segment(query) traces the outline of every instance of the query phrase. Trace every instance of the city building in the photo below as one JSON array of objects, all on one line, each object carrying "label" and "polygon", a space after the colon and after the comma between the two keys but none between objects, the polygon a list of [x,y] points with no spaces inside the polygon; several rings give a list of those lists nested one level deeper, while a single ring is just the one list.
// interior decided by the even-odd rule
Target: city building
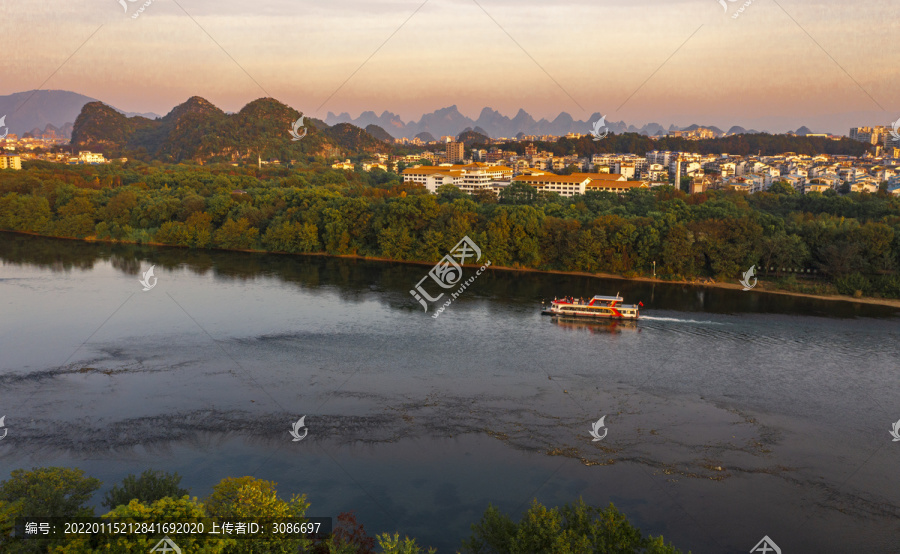
[{"label": "city building", "polygon": [[410,182],[422,185],[433,194],[438,187],[445,185],[453,185],[470,194],[480,190],[492,190],[492,187],[498,183],[507,184],[513,175],[513,169],[506,166],[494,166],[481,163],[475,163],[464,165],[432,166],[421,166],[405,169],[402,173],[404,182]]},{"label": "city building", "polygon": [[464,161],[465,157],[465,147],[463,143],[452,141],[447,141],[445,149],[446,161],[451,164]]},{"label": "city building", "polygon": [[877,144],[883,141],[883,137],[886,135],[890,136],[890,128],[883,126],[867,127],[856,127],[850,129],[850,138],[862,142],[870,144]]},{"label": "city building", "polygon": [[87,164],[95,164],[108,163],[103,154],[98,153],[93,153],[89,151],[80,151],[77,159],[78,163]]},{"label": "city building", "polygon": [[583,174],[561,175],[549,173],[542,174],[520,175],[515,177],[512,182],[517,182],[526,184],[535,188],[540,192],[553,192],[565,197],[569,197],[585,194],[587,185],[591,182],[591,179]]},{"label": "city building", "polygon": [[7,169],[20,170],[22,169],[21,162],[21,157],[17,155],[2,154],[0,157],[0,169]]},{"label": "city building", "polygon": [[648,184],[640,182],[628,182],[622,174],[574,173],[570,175],[560,175],[537,172],[533,172],[529,175],[520,175],[514,178],[512,182],[520,182],[534,187],[540,192],[553,192],[565,197],[571,197],[577,195],[582,195],[589,191],[597,191],[622,193],[631,188],[640,187],[648,187]]}]

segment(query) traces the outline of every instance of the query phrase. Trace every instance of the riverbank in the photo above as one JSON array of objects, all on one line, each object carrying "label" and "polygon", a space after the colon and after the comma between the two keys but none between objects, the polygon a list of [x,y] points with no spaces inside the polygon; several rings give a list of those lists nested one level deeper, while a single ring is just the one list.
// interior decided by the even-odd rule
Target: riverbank
[{"label": "riverbank", "polygon": [[[500,266],[492,264],[491,269],[505,271],[565,275],[650,283],[673,284],[695,287],[742,290],[743,286],[737,283],[720,282],[709,278],[701,278],[690,280],[668,280],[646,276],[627,277],[622,275],[601,272],[597,273]],[[759,280],[757,285],[749,292],[808,298],[812,299],[845,302],[900,308],[900,299],[892,299],[869,297],[857,297],[842,295],[815,294],[772,288],[773,284]],[[272,254],[296,256],[312,256],[363,260],[370,261],[428,266],[433,266],[434,262],[407,260],[398,260],[380,257],[346,254],[331,254],[324,252],[293,253],[250,249],[229,249],[208,247],[203,250],[213,250],[262,254]],[[100,239],[93,237],[80,238],[48,235],[30,232],[2,230],[8,233],[75,241],[111,244],[125,244],[187,249],[187,247],[153,242],[138,243],[131,241]],[[465,267],[479,267],[479,264],[466,264]]]}]

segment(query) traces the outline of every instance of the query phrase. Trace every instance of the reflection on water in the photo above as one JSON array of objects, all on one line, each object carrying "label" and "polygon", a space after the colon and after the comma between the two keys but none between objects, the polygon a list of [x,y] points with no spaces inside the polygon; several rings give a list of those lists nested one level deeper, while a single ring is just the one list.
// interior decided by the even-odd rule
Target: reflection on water
[{"label": "reflection on water", "polygon": [[[86,243],[0,233],[0,412],[5,412],[9,436],[0,443],[3,469],[53,464],[80,466],[108,484],[149,467],[180,472],[200,497],[224,476],[252,474],[279,482],[279,490],[308,494],[318,517],[354,508],[369,531],[396,529],[451,553],[489,502],[513,512],[535,497],[549,505],[582,497],[594,504],[616,503],[643,528],[696,552],[746,551],[767,533],[786,551],[891,551],[900,513],[900,491],[890,488],[897,463],[887,430],[895,419],[900,327],[893,308],[726,290],[502,270],[486,272],[436,321],[407,292],[430,266],[320,257],[218,252]],[[645,306],[639,321],[596,321],[540,316],[540,301],[563,294],[587,296],[617,292]],[[310,436],[300,443],[291,443],[290,424],[305,414]],[[138,278],[153,263],[160,282],[151,292],[141,292]],[[610,433],[602,442],[591,441],[589,425],[603,415]]]},{"label": "reflection on water", "polygon": [[[141,265],[155,264],[158,268],[172,270],[185,268],[198,275],[214,274],[217,279],[248,281],[265,276],[276,276],[281,281],[309,288],[329,286],[340,292],[342,300],[354,301],[361,291],[383,291],[408,293],[411,278],[431,266],[427,265],[376,262],[344,258],[240,253],[86,242],[44,238],[0,232],[0,258],[4,263],[43,268],[54,272],[92,269],[98,262],[106,262],[123,273],[139,277]],[[648,315],[654,310],[727,314],[748,312],[835,317],[893,317],[899,312],[896,308],[846,302],[824,301],[809,298],[721,289],[690,285],[654,283],[519,271],[496,270],[491,272],[490,283],[480,284],[465,294],[493,298],[497,302],[526,300],[536,302],[558,296],[562,290],[571,295],[588,297],[614,290],[627,298],[643,302]],[[405,296],[399,296],[393,308],[413,309]]]},{"label": "reflection on water", "polygon": [[592,333],[611,333],[634,332],[640,332],[640,328],[635,320],[587,320],[582,318],[578,318],[559,316],[551,316],[550,320],[559,327],[564,329],[580,331],[586,331]]}]

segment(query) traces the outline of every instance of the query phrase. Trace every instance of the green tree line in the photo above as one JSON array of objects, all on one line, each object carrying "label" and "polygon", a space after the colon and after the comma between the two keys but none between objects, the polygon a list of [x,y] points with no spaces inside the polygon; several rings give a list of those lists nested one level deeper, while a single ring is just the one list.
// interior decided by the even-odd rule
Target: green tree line
[{"label": "green tree line", "polygon": [[[518,522],[492,506],[488,507],[480,521],[472,525],[472,535],[463,541],[461,552],[473,554],[532,554],[540,552],[567,554],[590,552],[613,554],[677,554],[681,552],[661,537],[645,536],[612,505],[605,509],[590,506],[579,500],[571,504],[549,509],[535,501]],[[304,519],[310,506],[304,495],[294,495],[287,499],[279,495],[276,483],[248,476],[223,478],[206,498],[191,497],[189,490],[180,488],[180,475],[148,470],[139,476],[131,475],[105,493],[102,506],[110,510],[100,517],[118,522],[145,521],[171,523],[213,519],[227,521]],[[63,538],[27,539],[12,536],[17,517],[55,517],[68,519],[95,516],[95,510],[87,504],[102,483],[75,468],[41,467],[13,471],[8,480],[0,482],[0,551],[11,554],[87,554],[149,552],[164,535],[121,534],[117,535],[91,534],[70,535]],[[415,539],[385,532],[371,537],[350,511],[339,515],[331,534],[326,537],[283,536],[268,534],[263,537],[237,539],[209,533],[172,536],[182,551],[199,554],[377,554],[417,554],[435,551],[419,545]]]},{"label": "green tree line", "polygon": [[132,163],[79,167],[30,162],[23,171],[0,172],[0,229],[83,239],[155,243],[192,248],[219,248],[380,257],[401,261],[437,261],[466,234],[475,241],[494,266],[618,274],[628,276],[649,275],[655,265],[657,276],[674,280],[704,278],[733,281],[754,264],[769,285],[810,291],[900,298],[900,198],[885,194],[794,193],[790,187],[774,186],[772,192],[752,194],[722,190],[690,195],[670,187],[632,190],[623,195],[593,192],[572,198],[543,193],[521,184],[509,186],[498,199],[489,193],[469,196],[449,185],[432,195],[419,186],[402,183],[398,175],[378,170],[370,172],[332,170],[320,159],[297,169],[258,170],[250,168]]}]

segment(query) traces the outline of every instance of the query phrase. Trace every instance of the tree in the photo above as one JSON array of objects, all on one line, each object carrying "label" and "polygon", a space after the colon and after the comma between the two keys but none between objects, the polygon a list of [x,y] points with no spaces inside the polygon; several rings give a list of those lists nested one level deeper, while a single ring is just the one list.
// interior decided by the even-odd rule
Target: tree
[{"label": "tree", "polygon": [[[85,476],[83,471],[79,469],[56,467],[34,468],[30,471],[22,469],[14,470],[8,480],[0,483],[0,529],[10,528],[15,517],[30,516],[70,518],[94,516],[94,509],[85,505],[102,483],[98,479]],[[7,553],[46,552],[48,547],[59,544],[61,540],[34,542],[13,541],[8,534],[0,535],[0,551]]]},{"label": "tree", "polygon": [[30,471],[19,469],[12,472],[9,480],[0,483],[0,501],[18,504],[20,514],[37,515],[48,517],[88,517],[93,515],[93,509],[85,505],[102,483],[97,479],[85,476],[83,470],[70,468],[54,467],[34,468]]},{"label": "tree", "polygon": [[508,204],[517,205],[521,204],[530,205],[536,201],[537,197],[537,192],[536,188],[521,182],[514,182],[501,190],[498,201],[502,204]]},{"label": "tree", "polygon": [[337,524],[333,529],[332,535],[322,541],[316,543],[311,550],[311,554],[375,554],[375,538],[368,536],[363,525],[357,522],[355,516],[352,512],[345,512],[337,515]]},{"label": "tree", "polygon": [[472,536],[463,541],[463,552],[475,554],[528,554],[540,552],[552,552],[556,554],[574,554],[586,552],[601,552],[605,554],[676,554],[680,552],[674,546],[665,544],[662,537],[645,537],[611,504],[606,510],[586,505],[580,498],[576,503],[557,508],[548,509],[534,499],[530,508],[517,523],[494,507],[489,506],[479,523],[472,525]]},{"label": "tree", "polygon": [[4,197],[0,198],[0,228],[12,230],[41,233],[47,231],[51,224],[52,216],[48,199],[40,196],[24,196],[13,192]]},{"label": "tree", "polygon": [[788,183],[784,181],[774,182],[767,191],[773,194],[792,195],[796,194],[796,190]]},{"label": "tree", "polygon": [[787,235],[782,233],[762,239],[761,246],[765,271],[774,266],[776,274],[781,273],[782,269],[789,269],[804,268],[808,262],[810,256],[808,248],[802,238],[796,235]]},{"label": "tree", "polygon": [[[268,519],[291,518],[303,518],[309,505],[304,496],[294,496],[288,501],[280,499],[277,494],[276,483],[246,476],[238,478],[225,478],[213,487],[213,492],[207,499],[205,506],[210,516],[221,518],[255,518]],[[246,539],[239,541],[238,545],[228,550],[231,554],[251,554],[261,552],[276,554],[285,554],[298,552],[302,548],[308,548],[312,543],[307,538],[297,538],[268,537],[259,539]]]},{"label": "tree", "polygon": [[[52,551],[56,554],[82,554],[89,552],[116,554],[124,554],[150,552],[164,536],[168,535],[185,553],[210,554],[223,554],[233,552],[247,552],[241,548],[241,543],[256,542],[251,540],[237,540],[208,533],[198,534],[154,534],[150,535],[136,534],[71,535],[64,545]],[[144,503],[134,499],[126,505],[120,505],[103,516],[119,522],[146,521],[161,522],[188,522],[200,520],[207,516],[201,504],[185,496],[181,498],[164,497],[151,503]],[[283,552],[277,550],[271,552]]]},{"label": "tree", "polygon": [[[418,546],[415,540],[407,537],[401,540],[398,532],[392,536],[387,533],[383,533],[377,537],[378,544],[384,554],[419,554],[423,552],[422,547]],[[433,548],[423,551],[430,554],[434,554],[437,550]]]},{"label": "tree", "polygon": [[210,245],[212,236],[211,225],[212,217],[204,212],[191,214],[185,223],[185,233],[188,246],[196,248],[204,248]]},{"label": "tree", "polygon": [[469,195],[465,192],[461,190],[456,186],[451,184],[448,184],[439,186],[436,190],[438,201],[442,203],[451,202],[457,199],[468,198]]},{"label": "tree", "polygon": [[54,228],[54,233],[59,236],[81,238],[90,235],[93,231],[95,227],[95,210],[91,201],[86,197],[76,197],[58,209],[58,218]]},{"label": "tree", "polygon": [[229,218],[215,233],[214,238],[214,243],[218,248],[235,249],[249,249],[255,246],[259,233],[259,229],[250,226],[250,222],[245,218],[241,218],[236,221]]},{"label": "tree", "polygon": [[103,506],[110,509],[114,508],[119,505],[124,505],[135,499],[145,504],[150,504],[164,497],[180,498],[189,494],[190,490],[179,487],[181,476],[177,473],[170,474],[162,471],[156,471],[148,469],[138,477],[132,474],[125,477],[120,485],[115,485],[104,495]]},{"label": "tree", "polygon": [[475,191],[472,195],[472,199],[478,203],[483,204],[493,204],[498,202],[498,196],[493,190],[485,189],[480,189]]},{"label": "tree", "polygon": [[318,229],[314,223],[285,222],[277,226],[270,226],[263,238],[263,245],[270,251],[295,253],[316,252],[320,250],[320,244],[318,238]]}]

